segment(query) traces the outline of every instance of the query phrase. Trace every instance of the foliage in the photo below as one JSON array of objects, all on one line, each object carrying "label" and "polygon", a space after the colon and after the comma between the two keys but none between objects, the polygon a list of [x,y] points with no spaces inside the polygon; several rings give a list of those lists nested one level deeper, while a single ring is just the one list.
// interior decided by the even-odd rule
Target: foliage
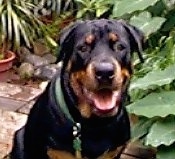
[{"label": "foliage", "polygon": [[144,31],[146,38],[151,34],[157,31],[161,26],[163,22],[165,22],[166,19],[163,17],[152,17],[150,12],[146,11],[142,12],[140,14],[132,16],[130,20],[130,24],[134,25],[138,27],[142,30]]},{"label": "foliage", "polygon": [[124,15],[125,14],[130,14],[137,11],[144,10],[149,7],[155,4],[158,0],[140,0],[138,1],[136,0],[131,3],[131,1],[127,0],[121,0],[123,1],[118,0],[117,2],[116,0],[113,11],[113,16],[116,17],[120,17]]},{"label": "foliage", "polygon": [[77,3],[79,7],[79,11],[77,12],[77,16],[76,16],[79,20],[79,18],[90,19],[97,17],[98,18],[100,17],[108,11],[109,11],[110,7],[112,3],[112,0],[76,0]]},{"label": "foliage", "polygon": [[42,26],[44,27],[42,28],[44,33],[45,37],[44,37],[46,41],[46,45],[53,50],[53,54],[54,52],[56,55],[58,47],[57,43],[59,39],[59,34],[62,29],[70,23],[74,21],[76,19],[72,16],[72,12],[71,12],[68,11],[63,14],[59,15],[55,15],[51,22],[46,25]]},{"label": "foliage", "polygon": [[43,16],[55,13],[57,15],[65,14],[63,13],[69,11],[74,11],[75,7],[74,4],[74,0],[49,0],[51,1],[45,0],[29,0],[31,3],[35,5],[34,9],[32,10],[34,10],[34,14],[39,16]]},{"label": "foliage", "polygon": [[[59,18],[55,19],[56,15],[53,20],[52,18],[51,24],[43,23],[41,17],[36,15],[35,12],[36,10],[43,9],[43,10],[46,8],[39,8],[44,6],[45,5],[41,5],[44,1],[42,0],[0,0],[0,20],[1,22],[0,27],[0,31],[1,35],[0,38],[0,42],[1,50],[0,57],[2,60],[5,56],[6,50],[18,51],[19,47],[22,45],[27,46],[25,47],[31,48],[33,43],[36,39],[43,38],[46,42],[46,44],[50,47],[56,49],[57,45],[54,38],[55,38],[55,33],[59,34],[58,33],[60,28],[58,27],[62,20],[64,20],[68,13],[63,11],[72,9],[72,4],[73,6],[72,0],[70,0],[66,2],[58,0],[52,0],[52,2],[48,3],[45,1],[47,4],[52,4],[52,8],[48,8],[51,9],[53,13],[54,12],[58,14],[63,13],[64,17],[63,19],[63,16],[56,16]],[[62,6],[59,8],[55,6],[57,6]]]},{"label": "foliage", "polygon": [[146,36],[146,41],[147,47],[144,52],[145,63],[139,64],[135,58],[135,72],[132,79],[131,85],[129,90],[131,98],[131,102],[127,107],[128,112],[137,116],[138,120],[133,126],[132,131],[133,140],[138,139],[142,140],[145,145],[150,145],[158,149],[157,158],[162,159],[168,158],[170,159],[174,158],[175,151],[173,147],[175,144],[175,104],[175,86],[174,82],[175,80],[175,36],[174,32],[175,20],[175,1],[163,0],[136,0],[131,2],[130,0],[115,0],[114,5],[113,13],[110,17],[119,19],[122,18],[128,20],[131,24],[136,26],[144,32]]},{"label": "foliage", "polygon": [[1,21],[0,30],[1,35],[0,38],[0,43],[2,48],[2,52],[6,52],[4,51],[8,49],[14,50],[18,49],[22,40],[29,48],[33,41],[37,36],[37,35],[41,33],[40,26],[42,25],[40,21],[35,17],[31,11],[33,5],[26,0],[23,1],[19,0],[0,0],[0,17]]}]

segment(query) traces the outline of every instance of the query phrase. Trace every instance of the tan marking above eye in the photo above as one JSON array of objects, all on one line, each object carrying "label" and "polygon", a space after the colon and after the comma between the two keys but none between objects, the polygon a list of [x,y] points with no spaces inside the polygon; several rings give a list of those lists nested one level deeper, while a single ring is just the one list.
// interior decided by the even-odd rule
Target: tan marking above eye
[{"label": "tan marking above eye", "polygon": [[95,36],[92,34],[88,35],[87,35],[85,39],[85,42],[88,44],[93,44],[91,43],[95,40]]},{"label": "tan marking above eye", "polygon": [[125,68],[124,67],[121,71],[123,77],[124,76],[128,78],[130,78],[131,75],[130,75],[129,71]]},{"label": "tan marking above eye", "polygon": [[113,41],[111,42],[116,42],[118,40],[118,36],[115,34],[111,32],[110,34],[109,32],[109,40]]}]

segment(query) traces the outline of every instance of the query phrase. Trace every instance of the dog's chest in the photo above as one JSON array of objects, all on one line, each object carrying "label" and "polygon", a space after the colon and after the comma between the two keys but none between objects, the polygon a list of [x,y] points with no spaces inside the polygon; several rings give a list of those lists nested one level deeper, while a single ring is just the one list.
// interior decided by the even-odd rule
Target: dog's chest
[{"label": "dog's chest", "polygon": [[[120,139],[116,138],[121,135],[119,129],[116,124],[111,124],[110,126],[98,127],[89,127],[82,125],[81,136],[81,146],[82,152],[81,150],[82,155],[87,157],[90,158],[95,158],[101,155],[105,152],[112,149],[117,147],[119,145],[115,144],[118,143]],[[49,136],[48,144],[49,150],[53,150],[51,154],[55,154],[55,150],[63,150],[70,153],[71,154],[75,154],[75,151],[73,147],[73,139],[74,141],[73,132],[73,127],[68,121],[63,124],[53,128],[50,135]]]}]

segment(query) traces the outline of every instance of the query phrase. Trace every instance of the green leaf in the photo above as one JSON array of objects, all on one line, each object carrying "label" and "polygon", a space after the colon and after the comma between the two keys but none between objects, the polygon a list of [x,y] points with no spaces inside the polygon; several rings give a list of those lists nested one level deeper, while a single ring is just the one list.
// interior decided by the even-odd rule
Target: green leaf
[{"label": "green leaf", "polygon": [[13,21],[13,26],[15,37],[15,43],[19,48],[20,44],[20,28],[19,27],[20,21],[18,17],[14,11],[11,12],[11,13]]},{"label": "green leaf", "polygon": [[7,36],[7,31],[8,33],[7,28],[7,23],[6,18],[6,14],[4,11],[1,16],[1,22],[2,28],[1,32],[2,30],[1,40],[4,41],[5,40]]},{"label": "green leaf", "polygon": [[122,16],[126,14],[130,14],[131,13],[139,10],[143,10],[149,7],[149,6],[153,6],[155,3],[159,1],[160,0],[137,0],[133,1],[129,0],[123,0],[119,1],[115,2],[115,3],[113,11],[113,15],[114,17],[118,17]]},{"label": "green leaf", "polygon": [[11,13],[12,9],[11,2],[9,1],[7,1],[7,14],[8,28],[8,33],[7,31],[8,35],[8,39],[11,40],[12,40],[12,26],[11,28],[12,24],[12,18]]},{"label": "green leaf", "polygon": [[106,6],[103,6],[99,7],[96,11],[96,17],[100,17],[102,15],[106,12],[107,12],[109,8]]},{"label": "green leaf", "polygon": [[165,145],[168,146],[175,142],[175,116],[170,116],[162,120],[160,120],[154,123],[151,128],[149,133],[146,138],[145,144],[148,145],[152,145],[153,147],[157,147],[161,145]]},{"label": "green leaf", "polygon": [[30,15],[32,17],[33,16],[29,10],[25,8],[22,8],[22,6],[15,5],[17,9],[19,9],[22,13],[23,14],[24,14],[28,17],[30,18]]},{"label": "green leaf", "polygon": [[0,5],[0,14],[2,14],[3,10],[5,6],[6,5],[2,5],[1,7]]},{"label": "green leaf", "polygon": [[170,31],[172,27],[173,28],[175,24],[175,12],[173,11],[169,13],[166,17],[167,19],[162,28],[163,31]]},{"label": "green leaf", "polygon": [[0,6],[1,6],[4,0],[0,0]]},{"label": "green leaf", "polygon": [[142,117],[142,118],[140,117],[139,121],[130,128],[132,128],[131,131],[131,135],[134,140],[136,139],[140,139],[141,138],[147,134],[150,128],[155,120],[156,119],[152,119],[148,120],[148,118]]},{"label": "green leaf", "polygon": [[46,38],[49,43],[54,47],[57,47],[58,45],[55,40],[50,37],[47,35]]},{"label": "green leaf", "polygon": [[169,92],[153,93],[150,94],[144,98],[137,101],[127,106],[127,110],[131,113],[138,115],[143,116],[150,118],[157,116],[161,117],[165,117],[171,114],[174,115],[175,115],[175,91],[167,91]]},{"label": "green leaf", "polygon": [[76,18],[78,19],[83,17],[84,15],[88,10],[86,7],[85,9],[79,10],[77,13]]},{"label": "green leaf", "polygon": [[80,3],[86,6],[87,5],[87,1],[85,0],[74,0],[78,3]]},{"label": "green leaf", "polygon": [[162,146],[159,148],[158,149],[157,155],[157,159],[174,159],[175,155],[175,145],[171,145],[171,146],[166,147],[168,146]]},{"label": "green leaf", "polygon": [[162,85],[170,84],[175,78],[175,65],[172,65],[168,67],[164,70],[158,70],[150,72],[145,76],[142,78],[140,78],[135,81],[131,82],[130,89],[131,90],[136,89],[140,89],[144,90],[148,89],[152,86],[164,86]]},{"label": "green leaf", "polygon": [[137,27],[144,32],[146,37],[147,37],[151,34],[155,32],[159,29],[160,29],[160,28],[165,21],[166,19],[162,17],[152,17],[150,13],[146,11],[141,13],[137,16],[133,16],[130,20],[130,24],[131,24]]},{"label": "green leaf", "polygon": [[173,9],[175,4],[175,0],[163,0],[164,4],[165,6],[166,4],[167,9],[171,10],[172,9]]},{"label": "green leaf", "polygon": [[26,26],[25,21],[21,21],[20,25],[19,23],[19,29],[20,27],[21,34],[23,37],[26,44],[29,48],[31,47],[30,42],[32,41],[29,41],[29,36],[28,38],[29,33],[28,35],[26,29],[27,24]]}]

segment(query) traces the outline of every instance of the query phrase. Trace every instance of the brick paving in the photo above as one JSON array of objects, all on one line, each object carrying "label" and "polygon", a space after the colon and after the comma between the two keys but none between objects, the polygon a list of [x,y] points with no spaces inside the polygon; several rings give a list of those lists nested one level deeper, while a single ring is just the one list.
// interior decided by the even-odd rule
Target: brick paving
[{"label": "brick paving", "polygon": [[12,146],[12,142],[13,136],[15,131],[25,124],[27,117],[27,116],[37,97],[41,94],[43,89],[39,89],[23,86],[5,83],[6,82],[0,82],[0,159],[3,159],[11,150]]},{"label": "brick paving", "polygon": [[27,115],[26,114],[22,114],[10,111],[0,110],[0,159],[1,159],[7,155],[10,151],[12,146],[12,139],[15,131],[25,124],[27,117]]}]

